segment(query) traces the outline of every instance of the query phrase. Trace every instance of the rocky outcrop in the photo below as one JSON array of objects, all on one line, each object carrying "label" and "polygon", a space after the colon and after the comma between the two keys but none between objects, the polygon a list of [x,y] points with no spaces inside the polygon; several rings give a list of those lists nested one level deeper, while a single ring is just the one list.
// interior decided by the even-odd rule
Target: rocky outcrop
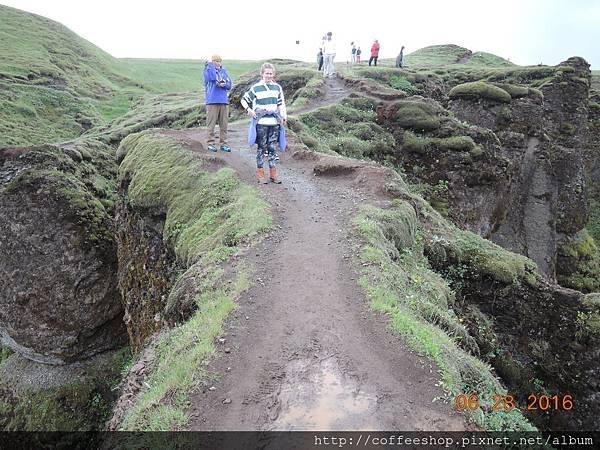
[{"label": "rocky outcrop", "polygon": [[[494,225],[488,237],[505,248],[527,256],[534,260],[545,275],[556,280],[557,252],[562,243],[569,240],[585,225],[588,217],[584,160],[583,156],[587,142],[588,100],[590,72],[588,64],[582,58],[571,58],[555,68],[554,77],[539,90],[502,83],[475,82],[455,87],[450,93],[449,108],[458,118],[493,131],[502,143],[502,154],[509,162],[509,171],[512,175],[509,192],[502,200],[493,219]],[[505,92],[503,99],[493,93]]]},{"label": "rocky outcrop", "polygon": [[500,141],[490,130],[474,125],[469,126],[456,120],[437,102],[416,95],[378,108],[376,122],[392,133],[396,142],[400,144],[395,153],[395,165],[402,167],[410,179],[426,182],[431,188],[427,196],[430,202],[438,209],[463,227],[483,236],[488,236],[501,219],[498,213],[513,175],[508,160],[503,154]]},{"label": "rocky outcrop", "polygon": [[[116,220],[119,225],[117,233],[119,266],[118,275],[119,288],[125,301],[125,322],[129,335],[130,344],[134,353],[141,351],[147,339],[164,326],[164,312],[169,294],[178,275],[174,252],[163,242],[164,212],[148,209],[137,210],[124,200],[117,205]],[[126,179],[120,183],[119,191],[125,199],[130,180]]]},{"label": "rocky outcrop", "polygon": [[[476,340],[480,358],[491,364],[506,384],[510,393],[525,407],[532,402],[531,395],[558,396],[556,406],[539,408],[529,413],[536,424],[545,429],[597,429],[600,412],[598,397],[600,390],[600,296],[596,294],[585,294],[550,283],[537,275],[531,261],[524,262],[525,258],[502,250],[488,242],[477,240],[465,233],[455,230],[434,219],[426,225],[425,253],[432,267],[451,281],[459,299],[454,308],[467,326],[468,332]],[[570,395],[575,407],[567,413],[561,404],[565,395]]]},{"label": "rocky outcrop", "polygon": [[122,345],[126,336],[122,321],[123,310],[116,281],[116,248],[112,226],[114,164],[111,156],[99,143],[88,143],[61,148],[49,145],[26,148],[12,148],[0,150],[0,312],[0,331],[2,344],[29,359],[43,363],[60,364],[76,361]]}]

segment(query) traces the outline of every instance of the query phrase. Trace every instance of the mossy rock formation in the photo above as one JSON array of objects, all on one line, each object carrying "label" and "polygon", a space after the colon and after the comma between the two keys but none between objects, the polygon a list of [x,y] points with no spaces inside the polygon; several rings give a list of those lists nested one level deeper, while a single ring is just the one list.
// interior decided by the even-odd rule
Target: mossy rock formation
[{"label": "mossy rock formation", "polygon": [[505,103],[510,103],[511,99],[511,95],[503,89],[489,83],[479,81],[461,84],[451,89],[448,95],[452,99],[461,98],[480,99],[478,98]]},{"label": "mossy rock formation", "polygon": [[2,344],[25,357],[41,362],[59,364],[80,360],[123,344],[125,336],[122,321],[123,310],[116,282],[116,250],[111,217],[114,204],[114,165],[111,154],[99,143],[77,143],[65,149],[50,145],[0,150],[0,235],[0,329]]}]

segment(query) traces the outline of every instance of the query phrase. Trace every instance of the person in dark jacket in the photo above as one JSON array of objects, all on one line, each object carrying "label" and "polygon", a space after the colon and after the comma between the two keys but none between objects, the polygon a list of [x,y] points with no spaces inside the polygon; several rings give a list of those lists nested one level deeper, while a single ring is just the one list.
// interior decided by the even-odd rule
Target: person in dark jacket
[{"label": "person in dark jacket", "polygon": [[404,63],[404,53],[403,55],[404,50],[404,46],[402,46],[400,52],[397,57],[396,59],[395,66],[397,68],[402,68]]},{"label": "person in dark jacket", "polygon": [[207,119],[207,147],[209,151],[216,152],[219,151],[215,145],[214,128],[218,124],[220,132],[220,137],[219,141],[221,151],[226,152],[232,152],[227,143],[228,111],[228,92],[232,86],[231,80],[227,72],[222,66],[222,60],[220,56],[216,54],[211,57],[211,61],[206,63],[204,71],[206,113]]}]

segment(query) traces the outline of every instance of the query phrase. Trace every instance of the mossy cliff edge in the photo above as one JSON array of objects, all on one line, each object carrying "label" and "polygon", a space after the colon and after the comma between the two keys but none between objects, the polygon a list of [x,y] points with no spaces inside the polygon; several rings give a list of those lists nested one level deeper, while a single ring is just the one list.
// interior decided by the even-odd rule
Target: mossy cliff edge
[{"label": "mossy cliff edge", "polygon": [[[593,429],[599,410],[595,400],[600,372],[598,365],[600,337],[598,330],[599,312],[597,294],[585,294],[548,283],[538,271],[534,262],[525,257],[510,252],[470,232],[458,229],[443,218],[418,196],[410,193],[398,179],[389,190],[396,199],[389,209],[366,208],[355,221],[355,232],[363,241],[360,260],[363,273],[361,281],[374,309],[386,312],[392,318],[392,328],[405,337],[415,349],[433,358],[442,370],[444,387],[453,395],[477,392],[484,407],[474,415],[476,423],[484,429],[524,430],[530,427],[520,414],[498,414],[492,411],[493,395],[513,395],[519,405],[527,405],[529,395],[571,395],[578,406],[574,412],[528,413],[526,417],[542,429]],[[505,388],[490,374],[490,365],[503,380]],[[391,172],[380,179],[395,179]]]},{"label": "mossy cliff edge", "polygon": [[119,269],[118,278],[125,305],[125,319],[134,353],[140,353],[151,341],[154,355],[146,376],[142,392],[136,392],[136,399],[124,398],[116,409],[116,413],[109,425],[109,429],[180,429],[187,423],[185,411],[188,394],[200,379],[202,362],[212,351],[212,341],[219,331],[223,320],[234,305],[233,300],[247,286],[248,268],[234,264],[228,273],[224,273],[223,264],[255,241],[271,226],[270,210],[256,190],[239,182],[234,172],[212,155],[194,154],[173,139],[153,130],[128,136],[122,141],[118,153],[121,164],[119,170],[119,200],[116,214]]},{"label": "mossy cliff edge", "polygon": [[116,266],[117,253],[113,226],[116,168],[113,151],[100,142],[89,140],[60,146],[46,145],[24,148],[8,148],[0,150],[0,226],[2,237],[0,244],[0,329],[3,345],[15,352],[1,363],[0,376],[0,424],[4,430],[20,431],[53,430],[59,431],[96,430],[108,414],[115,396],[111,389],[119,382],[122,363],[127,351],[113,352],[126,344],[127,336],[122,320],[123,307],[117,287]]}]

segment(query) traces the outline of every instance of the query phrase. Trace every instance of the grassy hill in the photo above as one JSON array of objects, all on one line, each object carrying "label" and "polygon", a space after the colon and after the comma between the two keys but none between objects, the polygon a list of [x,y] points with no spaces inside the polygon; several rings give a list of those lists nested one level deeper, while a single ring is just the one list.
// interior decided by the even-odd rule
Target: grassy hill
[{"label": "grassy hill", "polygon": [[[201,102],[203,60],[179,60],[117,59],[82,38],[61,24],[37,15],[0,5],[0,117],[0,147],[28,145],[69,140],[94,127],[105,126],[115,119],[124,115],[145,96],[175,92],[196,93]],[[226,67],[233,78],[260,65],[259,61],[225,61]]]},{"label": "grassy hill", "polygon": [[[159,93],[190,92],[203,92],[203,80],[202,75],[204,67],[204,61],[200,60],[174,59],[140,59],[129,58],[121,60],[128,68],[135,79],[140,81],[148,88]],[[241,75],[249,71],[258,69],[263,61],[224,60],[224,66],[234,81]]]},{"label": "grassy hill", "polygon": [[[461,66],[473,68],[512,67],[517,67],[512,62],[493,54],[485,52],[473,52],[469,49],[452,44],[445,45],[435,45],[422,48],[405,55],[405,66],[416,69],[445,68],[457,68]],[[380,61],[380,65],[393,67],[395,63],[395,59],[384,59]]]},{"label": "grassy hill", "polygon": [[125,65],[97,47],[80,37],[64,26],[49,19],[8,7],[0,5],[0,20],[2,24],[0,31],[0,77],[5,80],[18,81],[32,85],[52,87],[56,89],[69,90],[82,96],[96,98],[104,97],[111,91],[127,85],[134,85]]},{"label": "grassy hill", "polygon": [[428,46],[406,55],[406,65],[412,67],[440,67],[457,64],[476,67],[508,67],[516,65],[507,60],[487,52],[472,52],[468,49],[455,45],[450,44],[446,45],[440,45]]},{"label": "grassy hill", "polygon": [[[127,66],[57,22],[12,8],[0,5],[0,104],[0,146],[13,145],[23,145],[69,139],[77,136],[87,129],[105,121],[112,113],[110,104],[118,94],[140,92],[143,88],[131,78]],[[108,102],[108,107],[100,108],[102,102]]]}]

